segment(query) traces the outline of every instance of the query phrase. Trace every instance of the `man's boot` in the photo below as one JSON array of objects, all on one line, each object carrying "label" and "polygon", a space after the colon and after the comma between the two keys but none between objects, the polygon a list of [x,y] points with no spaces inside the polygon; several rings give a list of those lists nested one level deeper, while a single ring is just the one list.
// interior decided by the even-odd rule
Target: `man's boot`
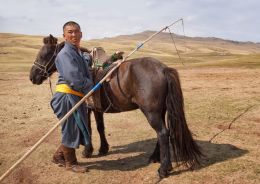
[{"label": "man's boot", "polygon": [[75,152],[75,149],[74,148],[70,148],[63,146],[62,147],[62,148],[65,160],[65,166],[67,170],[70,170],[77,173],[83,173],[88,171],[89,170],[85,167],[83,167],[78,164]]},{"label": "man's boot", "polygon": [[63,167],[61,166],[65,167],[65,159],[63,154],[62,145],[60,145],[56,151],[53,156],[52,162],[56,164],[58,164],[58,166]]}]

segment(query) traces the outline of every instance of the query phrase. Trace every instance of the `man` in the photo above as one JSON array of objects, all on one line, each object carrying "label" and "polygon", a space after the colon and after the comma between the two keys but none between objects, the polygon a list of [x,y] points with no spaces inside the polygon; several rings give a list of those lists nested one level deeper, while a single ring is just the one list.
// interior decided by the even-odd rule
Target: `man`
[{"label": "man", "polygon": [[[70,20],[69,22],[65,23],[63,27],[63,36],[65,40],[65,46],[58,54],[56,58],[55,63],[59,75],[56,88],[56,92],[51,101],[51,105],[54,112],[60,120],[85,94],[86,94],[90,91],[93,85],[91,77],[88,68],[88,63],[91,57],[88,58],[81,53],[80,48],[80,42],[82,37],[82,33],[79,24]],[[87,168],[79,165],[76,158],[75,149],[82,145],[87,146],[91,143],[90,136],[88,129],[87,115],[87,110],[85,105],[81,105],[62,125],[62,137],[61,144],[53,156],[53,162],[60,165],[65,166],[66,169],[76,172],[86,172]]]}]

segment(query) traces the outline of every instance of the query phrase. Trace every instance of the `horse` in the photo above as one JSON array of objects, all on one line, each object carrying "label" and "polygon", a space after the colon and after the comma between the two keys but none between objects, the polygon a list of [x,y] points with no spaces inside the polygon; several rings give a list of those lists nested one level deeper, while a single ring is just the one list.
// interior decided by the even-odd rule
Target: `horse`
[{"label": "horse", "polygon": [[[196,164],[200,164],[199,160],[203,155],[200,148],[194,140],[186,122],[184,107],[184,102],[179,75],[176,69],[168,67],[156,59],[151,57],[144,57],[127,60],[123,62],[111,76],[109,82],[104,82],[97,95],[99,99],[95,99],[95,92],[93,96],[95,101],[99,101],[101,105],[101,109],[105,107],[107,112],[116,113],[140,109],[145,116],[149,124],[155,131],[157,135],[157,141],[155,149],[149,159],[150,162],[160,162],[158,173],[161,178],[167,177],[172,168],[170,149],[172,147],[173,157],[177,164],[181,162],[188,167],[192,167]],[[60,45],[56,43],[54,37],[50,36],[45,38],[44,44],[39,53],[30,72],[30,78],[33,83],[39,84],[49,76],[56,70],[54,62],[55,57],[60,49]],[[97,83],[99,79],[99,76],[103,76],[102,71],[94,69],[94,82]],[[99,113],[99,118],[103,119],[103,114]],[[47,69],[44,70],[39,66],[43,66]],[[92,59],[95,61],[95,54]]]}]

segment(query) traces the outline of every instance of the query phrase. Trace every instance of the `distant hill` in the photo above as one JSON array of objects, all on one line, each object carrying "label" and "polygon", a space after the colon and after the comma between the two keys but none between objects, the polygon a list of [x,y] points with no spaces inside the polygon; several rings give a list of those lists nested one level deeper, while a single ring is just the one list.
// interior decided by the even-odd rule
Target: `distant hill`
[{"label": "distant hill", "polygon": [[[230,40],[220,39],[222,38],[208,37],[192,37],[177,35],[173,33],[172,34],[173,38],[176,43],[177,48],[181,50],[187,50],[198,52],[207,52],[219,50],[222,50],[226,52],[232,53],[243,54],[256,53],[260,53],[260,43],[248,42],[243,42]],[[128,41],[138,41],[140,42],[145,40],[152,35],[156,33],[157,32],[151,31],[145,31],[140,33],[129,35],[122,35],[110,38],[105,38],[101,40],[106,41],[121,42]],[[172,44],[172,39],[169,33],[166,32],[162,32],[154,37],[151,42],[161,43],[165,43]]]},{"label": "distant hill", "polygon": [[[181,58],[180,60],[169,33],[161,33],[145,44],[138,52],[134,53],[131,57],[139,57],[148,56],[155,57],[169,66],[178,67],[182,67],[182,63],[194,67],[210,67],[214,66],[223,67],[249,67],[254,68],[260,66],[260,44],[251,42],[241,42],[217,38],[187,37],[189,36],[172,35]],[[44,36],[35,36],[6,33],[0,33],[0,71],[29,71],[30,68],[39,50],[43,44],[42,40]],[[150,31],[145,31],[140,33],[129,35],[122,35],[110,38],[83,40],[82,45],[90,49],[96,46],[102,46],[110,55],[117,50],[121,50],[128,54],[140,43],[156,32]],[[59,38],[60,42],[63,38]]]}]

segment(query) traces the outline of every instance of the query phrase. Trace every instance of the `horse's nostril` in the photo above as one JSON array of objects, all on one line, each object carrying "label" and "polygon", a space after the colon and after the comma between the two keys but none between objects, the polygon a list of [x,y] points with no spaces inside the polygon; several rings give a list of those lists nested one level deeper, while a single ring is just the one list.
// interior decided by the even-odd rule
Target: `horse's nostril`
[{"label": "horse's nostril", "polygon": [[37,84],[37,80],[35,76],[34,78],[34,75],[31,73],[29,77],[30,81],[34,84]]},{"label": "horse's nostril", "polygon": [[30,78],[31,81],[34,85],[36,81],[32,78]]},{"label": "horse's nostril", "polygon": [[31,74],[29,77],[29,78],[32,83],[33,83],[33,78]]}]

